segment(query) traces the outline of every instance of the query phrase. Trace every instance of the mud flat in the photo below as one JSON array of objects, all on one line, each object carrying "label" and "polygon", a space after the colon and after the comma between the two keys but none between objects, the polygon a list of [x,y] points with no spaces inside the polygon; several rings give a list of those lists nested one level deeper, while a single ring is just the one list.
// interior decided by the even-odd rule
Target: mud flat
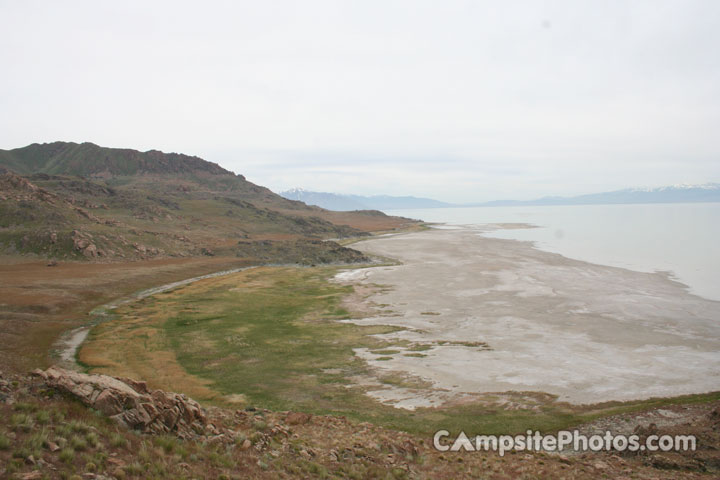
[{"label": "mud flat", "polygon": [[558,400],[577,404],[643,399],[720,390],[720,303],[689,294],[686,287],[662,273],[643,273],[579,261],[536,249],[528,242],[482,237],[482,231],[496,227],[445,228],[360,242],[352,247],[367,253],[399,259],[403,265],[349,270],[336,275],[336,281],[381,287],[355,307],[374,308],[383,313],[352,322],[363,324],[382,324],[406,327],[386,337],[406,340],[409,348],[393,353],[376,354],[360,348],[355,352],[380,370],[415,375],[434,384],[431,390],[415,391],[386,388],[368,392],[372,396],[400,407],[434,405],[490,392],[544,392],[558,396]]}]

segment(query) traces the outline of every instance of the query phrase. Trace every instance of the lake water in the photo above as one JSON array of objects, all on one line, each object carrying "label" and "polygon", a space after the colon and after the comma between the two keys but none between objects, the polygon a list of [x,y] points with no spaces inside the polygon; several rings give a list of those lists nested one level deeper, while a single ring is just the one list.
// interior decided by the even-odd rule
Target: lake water
[{"label": "lake water", "polygon": [[689,286],[691,293],[715,300],[720,300],[720,203],[687,204],[582,205],[578,206],[524,206],[387,210],[385,213],[453,225],[480,225],[492,223],[523,223],[535,225],[539,228],[503,229],[484,234],[491,237],[531,241],[540,249],[561,254],[570,258],[646,272],[663,271],[671,272],[674,278]]}]

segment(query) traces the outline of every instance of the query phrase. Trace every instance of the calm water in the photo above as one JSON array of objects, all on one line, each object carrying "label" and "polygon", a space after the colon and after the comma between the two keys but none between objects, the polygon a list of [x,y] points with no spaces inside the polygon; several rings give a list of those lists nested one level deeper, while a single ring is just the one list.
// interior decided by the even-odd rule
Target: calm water
[{"label": "calm water", "polygon": [[704,297],[720,301],[720,203],[700,204],[668,204],[494,207],[388,210],[390,214],[449,224],[524,223],[535,225],[540,228],[498,230],[487,235],[492,237],[533,241],[538,248],[593,263],[616,266],[644,272],[669,271],[677,279],[690,287],[690,291]]}]

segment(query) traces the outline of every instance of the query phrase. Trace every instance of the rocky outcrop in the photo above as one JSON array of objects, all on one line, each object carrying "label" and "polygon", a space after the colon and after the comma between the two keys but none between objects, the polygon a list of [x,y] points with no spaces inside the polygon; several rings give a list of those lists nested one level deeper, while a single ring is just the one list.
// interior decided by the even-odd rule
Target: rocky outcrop
[{"label": "rocky outcrop", "polygon": [[121,424],[146,433],[172,433],[182,438],[189,438],[204,432],[209,425],[202,407],[195,401],[182,394],[148,389],[147,383],[126,379],[121,379],[104,375],[90,375],[55,367],[51,367],[45,371],[37,370],[33,373],[43,379],[48,386],[76,397],[87,406],[94,408]]},{"label": "rocky outcrop", "polygon": [[55,194],[51,193],[46,190],[35,185],[26,179],[12,172],[8,171],[0,176],[0,200],[5,200],[12,199],[18,201],[38,200],[52,204],[56,203],[57,197]]},{"label": "rocky outcrop", "polygon": [[373,261],[361,252],[341,245],[333,241],[325,241],[317,239],[301,239],[293,241],[286,240],[282,241],[263,240],[259,241],[248,241],[242,240],[237,243],[236,256],[251,258],[262,263],[311,265],[316,264],[346,264],[367,263]]},{"label": "rocky outcrop", "polygon": [[82,253],[85,257],[94,258],[102,254],[94,243],[92,235],[86,232],[82,232],[77,230],[72,230],[71,237],[73,241],[73,248]]}]

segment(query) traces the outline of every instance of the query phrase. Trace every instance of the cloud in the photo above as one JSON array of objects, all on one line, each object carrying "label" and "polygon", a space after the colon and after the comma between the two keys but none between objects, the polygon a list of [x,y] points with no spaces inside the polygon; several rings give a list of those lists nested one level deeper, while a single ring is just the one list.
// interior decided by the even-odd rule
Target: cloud
[{"label": "cloud", "polygon": [[5,2],[0,7],[6,24],[0,35],[0,59],[5,69],[0,81],[0,146],[11,148],[34,142],[61,140],[92,141],[103,145],[185,152],[216,161],[276,190],[296,185],[320,190],[428,195],[456,201],[577,193],[639,184],[714,181],[720,180],[719,146],[716,138],[720,125],[720,4],[711,0],[610,2],[522,1],[507,3],[476,1],[330,1],[196,2]]}]

